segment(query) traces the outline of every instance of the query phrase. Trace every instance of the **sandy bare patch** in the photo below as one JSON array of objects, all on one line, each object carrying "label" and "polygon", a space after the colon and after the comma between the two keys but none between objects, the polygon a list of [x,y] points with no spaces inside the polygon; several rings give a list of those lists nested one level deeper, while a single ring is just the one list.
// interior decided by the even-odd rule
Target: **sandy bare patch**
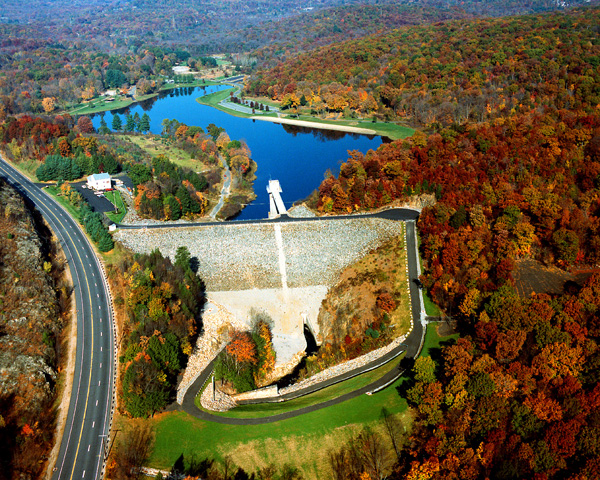
[{"label": "sandy bare patch", "polygon": [[350,126],[321,123],[283,118],[253,116],[252,119],[270,122],[273,123],[286,124],[318,129],[341,131],[360,134],[373,135],[378,134],[375,130]]},{"label": "sandy bare patch", "polygon": [[227,310],[239,321],[245,323],[249,328],[251,316],[253,310],[264,312],[274,320],[273,341],[277,357],[277,366],[291,361],[296,353],[305,349],[306,345],[303,327],[305,320],[317,329],[314,333],[318,337],[318,330],[317,319],[321,304],[327,293],[328,286],[322,286],[303,287],[283,289],[260,289],[214,292],[208,294],[211,299],[220,304],[225,305]]}]

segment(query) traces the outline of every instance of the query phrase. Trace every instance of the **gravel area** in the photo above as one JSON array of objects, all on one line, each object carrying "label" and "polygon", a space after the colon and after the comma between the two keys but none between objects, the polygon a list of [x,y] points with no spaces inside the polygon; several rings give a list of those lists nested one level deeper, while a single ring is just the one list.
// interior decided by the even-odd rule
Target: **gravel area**
[{"label": "gravel area", "polygon": [[315,213],[303,204],[291,207],[287,212],[289,217],[296,218],[309,218],[316,217]]},{"label": "gravel area", "polygon": [[[119,230],[115,235],[115,239],[134,251],[147,254],[156,248],[173,259],[178,246],[188,246],[191,256],[198,258],[199,268],[198,273],[205,282],[208,291],[221,291],[272,288],[282,288],[274,226],[266,224],[243,225],[217,224],[213,226],[170,229]],[[287,282],[288,287],[298,287],[334,284],[343,269],[386,241],[402,232],[402,222],[368,218],[355,218],[314,222],[300,222],[280,223],[286,262]]]},{"label": "gravel area", "polygon": [[202,317],[203,323],[203,332],[198,338],[195,348],[190,356],[182,379],[178,386],[177,397],[177,402],[181,404],[184,396],[190,386],[211,361],[218,355],[228,341],[227,334],[228,327],[233,327],[240,330],[247,330],[248,326],[240,322],[229,312],[223,307],[215,302],[209,301],[206,306]]}]

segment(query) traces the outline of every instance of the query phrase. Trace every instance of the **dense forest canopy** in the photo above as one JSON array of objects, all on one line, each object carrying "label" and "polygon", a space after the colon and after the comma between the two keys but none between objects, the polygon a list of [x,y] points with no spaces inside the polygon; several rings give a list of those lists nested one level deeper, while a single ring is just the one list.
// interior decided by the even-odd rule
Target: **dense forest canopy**
[{"label": "dense forest canopy", "polygon": [[[406,27],[381,35],[370,36],[321,48],[283,63],[269,70],[257,72],[248,83],[248,93],[285,101],[303,96],[315,112],[340,112],[347,108],[365,114],[372,111],[388,119],[404,119],[417,126],[432,126],[473,121],[479,122],[546,106],[592,112],[600,102],[600,42],[599,37],[600,9],[586,8],[565,13],[468,21],[450,21],[436,24]],[[377,106],[367,104],[373,97]]]},{"label": "dense forest canopy", "polygon": [[[67,2],[61,0],[54,2],[4,2],[0,8],[0,121],[5,115],[25,112],[46,113],[90,99],[107,89],[136,85],[138,95],[156,93],[173,74],[172,66],[185,63],[192,68],[203,64],[212,53],[233,54],[230,59],[240,71],[248,72],[257,64],[270,66],[321,46],[370,34],[380,34],[405,25],[420,25],[449,20],[563,9],[563,5],[548,0],[532,1],[445,2],[439,1],[394,2],[390,0],[353,2],[332,0],[299,5],[294,2],[225,2],[182,0],[159,2]],[[364,74],[377,79],[381,76],[375,69],[379,61],[378,54],[372,51],[367,66],[358,61]],[[357,74],[342,64],[341,78],[333,78],[343,84]],[[273,81],[281,92],[291,82],[271,79],[264,72],[260,78],[269,80],[264,89]],[[299,58],[300,72],[313,62]],[[331,77],[310,78],[318,83],[331,82]],[[380,104],[397,112],[397,105],[389,106],[384,99]],[[415,51],[416,56],[426,56],[430,53]],[[577,0],[568,6],[588,3]],[[261,92],[255,83],[251,91]],[[281,93],[268,92],[275,98]],[[332,58],[343,61],[336,53]],[[374,81],[385,84],[387,79]]]}]

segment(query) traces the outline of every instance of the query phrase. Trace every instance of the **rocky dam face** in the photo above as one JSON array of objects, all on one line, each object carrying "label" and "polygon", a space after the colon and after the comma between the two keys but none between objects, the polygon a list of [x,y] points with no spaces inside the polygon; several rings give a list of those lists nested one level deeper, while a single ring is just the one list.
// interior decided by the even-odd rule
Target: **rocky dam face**
[{"label": "rocky dam face", "polygon": [[219,304],[235,316],[237,320],[248,325],[253,311],[263,311],[274,320],[273,339],[279,365],[297,361],[299,352],[303,352],[306,347],[304,328],[305,323],[320,343],[317,319],[321,304],[329,288],[337,282],[342,271],[370,251],[403,232],[403,222],[371,218],[350,217],[345,219],[248,224],[220,223],[213,226],[128,230],[119,230],[114,238],[135,252],[148,253],[157,248],[173,260],[178,247],[186,246],[198,263],[198,274],[205,282],[209,301]]}]

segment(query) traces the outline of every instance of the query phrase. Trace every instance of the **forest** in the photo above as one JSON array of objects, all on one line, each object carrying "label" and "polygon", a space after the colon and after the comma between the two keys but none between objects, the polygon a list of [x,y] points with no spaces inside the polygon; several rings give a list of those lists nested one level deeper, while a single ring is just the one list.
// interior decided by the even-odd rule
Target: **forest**
[{"label": "forest", "polygon": [[385,120],[402,120],[414,126],[434,129],[463,122],[483,122],[547,107],[594,112],[600,101],[600,78],[597,67],[600,63],[600,43],[598,36],[600,9],[590,7],[558,13],[494,19],[476,19],[468,22],[454,21],[400,28],[390,32],[326,46],[311,52],[299,55],[270,69],[255,72],[247,85],[247,93],[287,102],[290,98],[305,99],[313,114],[356,112],[363,118],[372,115]]},{"label": "forest", "polygon": [[[469,479],[490,478],[593,478],[600,466],[597,407],[600,384],[599,316],[600,208],[600,116],[581,107],[565,109],[550,106],[481,123],[452,124],[432,134],[417,133],[410,139],[392,142],[366,154],[351,152],[338,177],[328,176],[319,187],[316,207],[324,213],[370,210],[420,197],[430,199],[417,221],[424,269],[421,279],[431,299],[457,322],[460,340],[441,349],[437,358],[424,357],[416,361],[412,381],[401,393],[418,412],[412,432],[393,468],[393,478]],[[515,272],[521,259],[534,258],[544,265],[595,272],[586,282],[568,284],[562,294],[539,293],[524,298],[515,293]],[[341,471],[336,478],[358,478],[364,470],[353,470],[352,463],[338,461],[331,466]],[[379,473],[368,466],[372,479]]]},{"label": "forest", "polygon": [[169,403],[173,401],[178,375],[185,365],[201,326],[201,313],[205,300],[204,284],[192,269],[194,262],[185,246],[177,250],[174,265],[157,250],[147,255],[125,255],[118,265],[111,265],[107,272],[117,305],[124,305],[126,318],[123,324],[124,345],[120,359],[121,367],[121,391],[118,395],[124,400],[124,410],[133,417],[148,417],[161,410]]},{"label": "forest", "polygon": [[[136,85],[138,96],[157,93],[173,75],[172,66],[186,64],[192,68],[205,63],[208,55],[219,53],[229,55],[239,72],[249,73],[256,65],[264,67],[296,58],[299,54],[326,45],[371,34],[380,34],[408,25],[425,25],[452,19],[466,20],[470,18],[530,13],[563,8],[550,0],[530,2],[496,0],[483,2],[471,0],[459,2],[433,1],[396,2],[391,0],[346,2],[334,1],[311,2],[311,9],[299,11],[296,2],[224,2],[185,0],[162,2],[131,1],[118,3],[66,1],[24,3],[11,0],[0,5],[0,120],[17,113],[48,113],[68,108],[93,98],[107,89]],[[380,77],[371,66],[363,67],[371,76]],[[573,0],[571,6],[586,4],[585,0]],[[344,67],[346,80],[351,78],[350,68]],[[294,67],[307,62],[300,55]],[[268,78],[271,74],[261,73],[259,78]],[[283,89],[291,82],[287,81],[277,88]],[[328,77],[314,81],[331,82]],[[420,56],[430,55],[425,51]]]}]

